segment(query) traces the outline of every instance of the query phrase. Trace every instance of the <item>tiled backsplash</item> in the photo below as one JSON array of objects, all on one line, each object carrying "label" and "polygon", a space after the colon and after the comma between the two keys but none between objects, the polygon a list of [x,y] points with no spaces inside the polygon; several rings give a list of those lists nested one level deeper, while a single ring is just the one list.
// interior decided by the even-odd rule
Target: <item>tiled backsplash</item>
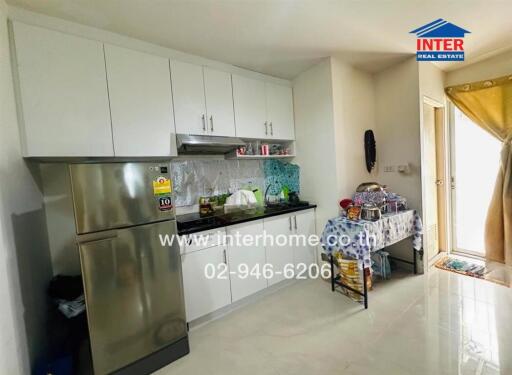
[{"label": "tiled backsplash", "polygon": [[192,159],[174,161],[171,164],[171,170],[175,195],[176,206],[181,207],[197,204],[200,196],[209,196],[233,192],[239,189],[248,187],[253,189],[258,188],[264,191],[267,185],[271,183],[270,194],[278,194],[284,184],[292,191],[299,191],[299,167],[295,165],[286,163],[276,160],[242,160]]},{"label": "tiled backsplash", "polygon": [[265,188],[270,184],[269,193],[275,195],[279,194],[283,186],[287,186],[290,191],[299,192],[300,188],[300,171],[298,166],[291,163],[287,163],[274,159],[264,160],[263,166],[265,181]]},{"label": "tiled backsplash", "polygon": [[261,188],[264,186],[263,162],[259,160],[213,160],[200,159],[196,160],[187,160],[175,161],[171,163],[171,167],[174,189],[176,196],[176,206],[185,206],[197,204],[200,196],[211,196],[235,191],[243,187],[250,185]]}]

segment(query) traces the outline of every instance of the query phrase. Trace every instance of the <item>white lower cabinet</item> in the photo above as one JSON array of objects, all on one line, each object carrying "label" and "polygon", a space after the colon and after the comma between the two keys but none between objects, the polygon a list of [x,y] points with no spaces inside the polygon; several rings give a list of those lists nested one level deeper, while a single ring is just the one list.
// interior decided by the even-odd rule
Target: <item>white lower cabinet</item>
[{"label": "white lower cabinet", "polygon": [[[315,226],[315,213],[313,209],[309,210],[301,211],[295,214],[293,220],[293,228],[296,234],[303,235],[308,239],[316,233]],[[304,246],[302,242],[297,246],[293,246],[293,260],[296,266],[302,262],[308,266],[316,262],[316,255],[315,246],[310,246],[307,241]]]},{"label": "white lower cabinet", "polygon": [[266,263],[272,267],[272,277],[268,279],[269,286],[285,280],[285,272],[291,272],[289,271],[285,271],[285,267],[290,268],[294,263],[294,249],[289,242],[289,235],[292,234],[292,223],[293,215],[285,215],[264,219],[264,227],[267,237],[273,239],[273,244],[269,240],[265,248],[266,252]]},{"label": "white lower cabinet", "polygon": [[[244,239],[256,238],[256,236],[261,236],[263,232],[263,220],[250,222],[233,226],[227,228],[228,240],[230,237],[234,240],[228,242],[227,246],[228,250],[228,261],[230,273],[231,285],[232,303],[257,292],[267,287],[267,281],[263,276],[250,271],[258,269],[261,271],[266,262],[265,249],[261,240],[259,244],[245,245]],[[236,241],[237,236],[240,240],[237,245]]]},{"label": "white lower cabinet", "polygon": [[[292,270],[296,277],[303,278],[309,275],[308,269],[311,264],[316,263],[315,250],[314,246],[309,245],[310,236],[315,234],[315,218],[314,209],[290,214],[264,219],[264,227],[267,235],[274,237],[274,243],[266,245],[266,262],[272,267],[273,275],[268,281],[269,286],[273,285],[290,277]],[[284,238],[280,239],[280,237],[287,236],[287,244],[283,244]]]},{"label": "white lower cabinet", "polygon": [[[308,267],[316,262],[315,247],[287,242],[284,246],[285,237],[292,235],[303,235],[307,237],[315,233],[315,209],[311,209],[236,225],[197,233],[192,236],[201,236],[205,240],[198,243],[191,242],[184,245],[181,256],[187,321],[192,321],[203,316],[264,289],[285,279],[285,267],[297,269],[297,265],[304,264]],[[228,236],[225,246],[222,237],[226,232]],[[268,269],[270,265],[274,274],[269,278]],[[263,235],[266,231],[267,247],[263,242]],[[275,244],[271,244],[267,236],[273,236]],[[208,275],[204,270],[208,267]],[[304,275],[308,275],[307,269]]]},{"label": "white lower cabinet", "polygon": [[[226,250],[224,246],[215,246],[206,249],[198,250],[193,252],[182,254],[182,267],[185,301],[187,321],[191,321],[223,307],[231,303],[231,298],[229,272],[225,272],[224,277],[219,277],[219,270],[224,268],[223,264],[226,262]],[[215,277],[211,278],[206,278],[205,268],[211,264],[215,267]]]}]

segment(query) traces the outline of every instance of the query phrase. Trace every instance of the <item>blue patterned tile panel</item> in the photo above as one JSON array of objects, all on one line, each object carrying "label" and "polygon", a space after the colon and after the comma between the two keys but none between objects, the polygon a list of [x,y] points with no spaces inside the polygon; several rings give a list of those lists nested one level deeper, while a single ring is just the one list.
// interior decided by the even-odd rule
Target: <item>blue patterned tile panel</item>
[{"label": "blue patterned tile panel", "polygon": [[275,159],[268,160],[265,160],[263,165],[265,180],[265,190],[270,184],[269,194],[275,195],[279,194],[284,186],[287,186],[290,192],[295,192],[300,193],[300,170],[299,166],[294,164]]}]

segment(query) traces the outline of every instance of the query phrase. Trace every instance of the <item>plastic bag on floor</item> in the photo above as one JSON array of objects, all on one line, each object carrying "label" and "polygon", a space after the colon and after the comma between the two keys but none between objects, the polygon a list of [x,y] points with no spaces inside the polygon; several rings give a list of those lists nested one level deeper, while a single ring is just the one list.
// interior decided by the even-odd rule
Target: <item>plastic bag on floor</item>
[{"label": "plastic bag on floor", "polygon": [[389,279],[391,275],[391,269],[389,259],[389,253],[385,251],[380,250],[372,254],[372,267],[373,273],[385,279]]},{"label": "plastic bag on floor", "polygon": [[48,293],[57,305],[58,310],[68,318],[68,319],[73,318],[85,311],[85,300],[82,280],[81,276],[70,276],[56,275],[50,282]]},{"label": "plastic bag on floor", "polygon": [[85,311],[86,306],[85,305],[85,298],[83,294],[75,299],[71,301],[65,300],[56,300],[58,307],[59,311],[64,314],[68,318],[72,318],[80,314]]}]

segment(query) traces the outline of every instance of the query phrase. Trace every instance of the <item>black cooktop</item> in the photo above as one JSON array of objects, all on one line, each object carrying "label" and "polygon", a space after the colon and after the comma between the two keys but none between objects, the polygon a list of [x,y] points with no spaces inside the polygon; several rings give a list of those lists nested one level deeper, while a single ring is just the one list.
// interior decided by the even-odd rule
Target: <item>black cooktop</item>
[{"label": "black cooktop", "polygon": [[194,233],[202,231],[241,223],[292,212],[299,211],[317,207],[309,202],[297,202],[295,203],[279,204],[266,207],[259,207],[251,209],[241,210],[225,213],[224,212],[201,215],[198,213],[192,213],[177,216],[177,222],[178,234],[182,235]]}]

